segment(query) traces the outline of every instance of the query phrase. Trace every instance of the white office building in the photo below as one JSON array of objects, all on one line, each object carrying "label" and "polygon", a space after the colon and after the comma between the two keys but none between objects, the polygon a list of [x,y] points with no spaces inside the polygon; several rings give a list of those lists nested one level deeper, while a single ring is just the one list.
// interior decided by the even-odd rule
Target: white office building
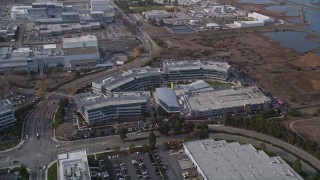
[{"label": "white office building", "polygon": [[154,88],[160,87],[161,81],[161,72],[159,68],[152,68],[147,66],[142,68],[127,70],[129,71],[123,71],[123,72],[119,74],[119,73],[114,74],[114,76],[99,81],[93,82],[92,83],[92,88],[94,92],[101,93],[109,94],[112,92],[130,91],[145,90],[150,90]]},{"label": "white office building", "polygon": [[212,139],[205,139],[203,140],[194,141],[183,143],[183,147],[185,152],[188,156],[197,170],[204,180],[210,180],[214,179],[223,180],[244,180],[256,179],[265,180],[303,180],[303,178],[296,172],[279,156],[269,157],[263,150],[257,150],[250,144],[246,144],[242,145],[237,142],[228,143],[224,140],[216,141]]},{"label": "white office building", "polygon": [[142,11],[142,15],[147,19],[164,19],[172,17],[170,16],[172,15],[168,12],[164,10],[151,10],[153,11],[143,12]]},{"label": "white office building", "polygon": [[74,98],[78,109],[88,124],[95,124],[100,122],[104,122],[109,120],[128,119],[132,119],[133,117],[140,118],[144,116],[149,113],[150,113],[151,109],[151,101],[150,92],[144,91],[137,91],[133,92],[116,92],[111,94],[107,96],[100,94],[94,95],[90,93],[77,94]]},{"label": "white office building", "polygon": [[94,67],[100,60],[100,54],[98,48],[97,39],[95,36],[87,35],[88,36],[83,36],[75,38],[63,38],[64,61],[66,67],[81,67],[79,66]]},{"label": "white office building", "polygon": [[57,167],[58,176],[57,179],[60,180],[89,180],[91,179],[86,150],[78,150],[80,151],[69,152],[62,154],[58,154]]},{"label": "white office building", "polygon": [[92,0],[90,1],[91,11],[97,11],[108,12],[112,12],[114,9],[115,8],[111,5],[109,0]]},{"label": "white office building", "polygon": [[171,81],[191,80],[206,79],[225,80],[228,78],[230,65],[227,63],[222,62],[206,61],[176,61],[168,60],[163,62],[163,75],[166,80]]},{"label": "white office building", "polygon": [[180,107],[178,102],[177,97],[172,89],[164,87],[162,88],[156,88],[155,95],[155,99],[158,105],[159,106],[168,113],[179,113],[180,111]]},{"label": "white office building", "polygon": [[8,128],[12,126],[13,126],[16,121],[15,117],[14,116],[14,109],[13,105],[9,100],[5,99],[4,100],[0,100],[0,130]]},{"label": "white office building", "polygon": [[248,87],[244,88],[234,88],[232,89],[215,91],[215,90],[206,88],[202,90],[198,90],[183,92],[177,95],[182,107],[187,110],[189,118],[197,118],[216,117],[229,114],[229,115],[234,114],[246,113],[259,112],[266,109],[270,107],[271,100],[262,93],[258,88],[254,87]]}]

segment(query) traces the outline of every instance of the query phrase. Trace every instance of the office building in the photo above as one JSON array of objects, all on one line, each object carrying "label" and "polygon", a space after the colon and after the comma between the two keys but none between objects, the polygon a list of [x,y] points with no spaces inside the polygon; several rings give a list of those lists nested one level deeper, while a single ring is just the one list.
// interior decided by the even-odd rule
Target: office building
[{"label": "office building", "polygon": [[156,88],[155,95],[155,99],[158,105],[159,106],[168,113],[179,113],[180,111],[180,107],[178,102],[177,97],[172,89],[164,87],[162,88]]},{"label": "office building", "polygon": [[59,154],[58,156],[57,169],[58,175],[57,179],[60,180],[89,180],[91,179],[86,150],[78,150],[80,151],[68,152],[63,154]]},{"label": "office building", "polygon": [[246,113],[259,112],[265,109],[269,108],[271,100],[262,93],[258,88],[254,87],[248,87],[244,88],[236,88],[225,90],[221,90],[217,91],[213,90],[190,91],[183,93],[177,94],[183,108],[188,110],[188,118],[197,118],[216,117],[229,114],[229,115],[234,114]]},{"label": "office building", "polygon": [[88,36],[84,36],[75,38],[63,38],[64,61],[65,66],[68,67],[81,67],[79,66],[94,67],[100,60],[100,56],[98,48],[97,39],[95,36],[87,35]]},{"label": "office building", "polygon": [[13,70],[15,71],[22,70],[29,72],[33,72],[37,73],[40,67],[40,69],[41,69],[45,67],[54,67],[60,64],[63,65],[64,63],[64,57],[63,50],[60,48],[56,48],[52,49],[48,48],[36,48],[32,49],[27,47],[23,48],[14,49],[11,47],[4,47],[0,48],[0,72],[5,72]]},{"label": "office building", "polygon": [[296,172],[279,156],[269,157],[264,151],[255,149],[251,144],[246,144],[242,145],[237,142],[228,143],[224,140],[216,141],[212,139],[205,139],[203,140],[194,141],[183,143],[183,147],[185,152],[188,156],[197,170],[204,180],[213,180],[211,179],[227,180],[231,179],[236,180],[247,180],[252,179],[271,180],[303,180],[303,178]]},{"label": "office building", "polygon": [[145,18],[149,20],[150,19],[164,19],[172,17],[170,16],[172,15],[168,12],[164,10],[151,10],[153,11],[143,12],[142,13],[142,14]]},{"label": "office building", "polygon": [[126,71],[125,71],[120,74],[114,74],[114,76],[108,78],[100,81],[97,81],[92,83],[92,88],[94,92],[109,94],[112,92],[130,91],[143,90],[150,90],[157,87],[160,87],[161,81],[161,73],[160,69],[156,68],[144,67],[143,68],[133,69]]},{"label": "office building", "polygon": [[90,3],[91,7],[91,11],[97,11],[108,12],[112,12],[114,11],[114,7],[111,5],[109,0],[91,0]]},{"label": "office building", "polygon": [[137,91],[135,92],[118,92],[110,94],[107,96],[100,94],[94,95],[90,93],[77,94],[74,98],[78,109],[81,113],[83,117],[89,125],[94,124],[101,122],[106,122],[110,120],[126,119],[140,118],[151,112],[151,101],[150,92],[142,91]]},{"label": "office building", "polygon": [[226,80],[228,77],[230,65],[227,63],[208,61],[170,61],[168,60],[163,62],[163,75],[166,80],[171,82],[173,81],[192,80],[205,79]]},{"label": "office building", "polygon": [[14,109],[13,105],[9,100],[5,99],[1,100],[0,101],[0,130],[5,129],[6,129],[13,126],[15,124],[16,120],[14,116]]}]

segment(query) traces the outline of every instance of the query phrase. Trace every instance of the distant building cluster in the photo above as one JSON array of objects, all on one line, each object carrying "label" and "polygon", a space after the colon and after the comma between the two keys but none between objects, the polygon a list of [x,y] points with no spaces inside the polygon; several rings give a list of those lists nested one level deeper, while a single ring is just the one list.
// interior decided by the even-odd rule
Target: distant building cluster
[{"label": "distant building cluster", "polygon": [[246,144],[242,145],[237,142],[228,143],[224,140],[216,141],[212,139],[201,140],[183,143],[183,148],[198,172],[204,180],[215,179],[223,180],[226,179],[283,179],[302,180],[303,178],[296,172],[279,156],[270,157],[262,150],[257,150],[250,144]]},{"label": "distant building cluster", "polygon": [[[163,69],[147,67],[125,71],[103,80],[92,82],[92,86],[93,94],[89,93],[75,95],[75,99],[77,106],[85,120],[90,124],[116,119],[123,119],[127,117],[141,117],[152,112],[150,107],[159,108],[169,114],[176,113],[188,119],[203,118],[217,118],[224,115],[258,112],[263,110],[269,108],[271,100],[267,97],[256,87],[249,87],[243,88],[233,87],[230,89],[215,89],[204,81],[207,80],[224,81],[228,79],[229,75],[230,65],[226,63],[207,61],[185,61],[175,62],[168,60],[163,63]],[[174,85],[174,83],[186,82],[191,80],[196,82],[184,85]],[[151,94],[141,90],[154,91]],[[169,89],[168,84],[171,84]]]},{"label": "distant building cluster", "polygon": [[0,100],[0,130],[5,129],[6,129],[13,126],[16,121],[14,114],[14,110],[13,103],[6,99],[2,99],[4,100]]},{"label": "distant building cluster", "polygon": [[29,48],[29,47],[14,49],[11,47],[4,47],[0,48],[0,72],[4,72],[12,70],[25,70],[29,72],[37,72],[41,70],[46,67],[64,66],[66,68],[72,68],[84,66],[87,67],[96,67],[94,66],[100,62],[100,56],[96,37],[88,35],[89,36],[85,36],[74,38],[63,38],[63,46],[58,48],[56,44],[49,44],[45,45],[41,48]]},{"label": "distant building cluster", "polygon": [[12,6],[11,11],[11,18],[14,20],[24,19],[28,19],[34,21],[36,25],[40,35],[60,35],[64,33],[81,32],[85,30],[99,29],[101,24],[105,23],[112,22],[114,14],[114,9],[111,5],[109,1],[103,0],[90,0],[91,9],[87,9],[78,7],[74,7],[70,5],[63,5],[62,3],[52,2],[35,2],[30,6]]}]

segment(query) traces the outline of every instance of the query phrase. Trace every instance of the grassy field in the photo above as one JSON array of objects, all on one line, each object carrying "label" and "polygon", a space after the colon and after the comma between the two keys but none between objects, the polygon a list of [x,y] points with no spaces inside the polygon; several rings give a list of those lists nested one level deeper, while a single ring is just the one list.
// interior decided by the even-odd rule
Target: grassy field
[{"label": "grassy field", "polygon": [[57,180],[57,163],[55,163],[49,167],[48,170],[48,180]]}]

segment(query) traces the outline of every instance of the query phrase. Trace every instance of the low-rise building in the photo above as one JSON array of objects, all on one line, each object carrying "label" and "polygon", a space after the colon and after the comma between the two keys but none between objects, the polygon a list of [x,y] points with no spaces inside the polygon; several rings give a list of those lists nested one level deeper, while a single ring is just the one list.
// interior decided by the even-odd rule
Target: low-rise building
[{"label": "low-rise building", "polygon": [[258,88],[254,87],[247,87],[245,88],[232,88],[234,89],[215,91],[216,90],[196,91],[190,91],[183,94],[178,94],[179,98],[182,102],[182,106],[186,109],[188,109],[188,116],[191,118],[197,118],[216,117],[224,115],[238,114],[243,113],[247,113],[258,112],[263,110],[269,108],[271,100],[262,93]]},{"label": "low-rise building", "polygon": [[252,12],[254,13],[248,13],[248,17],[252,18],[258,21],[265,23],[271,23],[275,22],[275,19],[265,15],[260,14],[256,12]]},{"label": "low-rise building", "polygon": [[279,156],[269,157],[263,150],[257,150],[250,144],[246,144],[242,145],[237,142],[228,143],[224,140],[216,141],[212,139],[206,139],[202,140],[194,141],[183,143],[183,147],[185,152],[188,156],[197,170],[204,180],[215,179],[223,180],[232,179],[260,179],[265,180],[269,179],[278,180],[302,180],[303,178],[296,172]]},{"label": "low-rise building", "polygon": [[149,20],[150,19],[161,19],[170,18],[171,16],[172,15],[168,12],[164,10],[151,10],[153,11],[143,12],[142,13],[142,14],[145,18]]},{"label": "low-rise building", "polygon": [[0,101],[0,130],[9,128],[10,127],[11,127],[15,124],[16,120],[14,114],[14,109],[13,105],[9,100],[5,99],[1,100]]},{"label": "low-rise building", "polygon": [[58,157],[57,164],[58,180],[85,180],[89,180],[91,179],[86,150],[78,150],[80,151],[68,152],[63,154],[59,154]]},{"label": "low-rise building", "polygon": [[161,81],[161,72],[159,68],[143,67],[144,68],[133,69],[126,71],[123,72],[119,74],[118,73],[113,76],[103,80],[94,82],[92,84],[92,88],[94,92],[109,94],[112,92],[130,91],[143,90],[154,89],[152,88],[160,87]]},{"label": "low-rise building", "polygon": [[151,109],[151,101],[150,92],[144,91],[138,91],[134,92],[118,92],[110,94],[107,96],[102,94],[94,95],[90,93],[77,94],[74,98],[78,109],[81,113],[83,117],[89,125],[107,121],[111,120],[124,119],[131,119],[134,117],[140,118],[150,113]]},{"label": "low-rise building", "polygon": [[172,81],[190,80],[207,79],[225,80],[228,78],[230,65],[227,63],[220,62],[206,61],[170,61],[168,60],[163,62],[163,75],[166,80],[171,82]]},{"label": "low-rise building", "polygon": [[156,88],[155,95],[155,99],[158,105],[159,106],[168,113],[179,113],[180,111],[180,106],[178,102],[177,97],[172,89],[164,87],[162,88]]},{"label": "low-rise building", "polygon": [[78,67],[82,66],[93,67],[100,61],[100,54],[98,48],[97,39],[95,36],[87,35],[88,36],[84,36],[75,38],[63,38],[64,61],[65,66],[68,67]]}]

